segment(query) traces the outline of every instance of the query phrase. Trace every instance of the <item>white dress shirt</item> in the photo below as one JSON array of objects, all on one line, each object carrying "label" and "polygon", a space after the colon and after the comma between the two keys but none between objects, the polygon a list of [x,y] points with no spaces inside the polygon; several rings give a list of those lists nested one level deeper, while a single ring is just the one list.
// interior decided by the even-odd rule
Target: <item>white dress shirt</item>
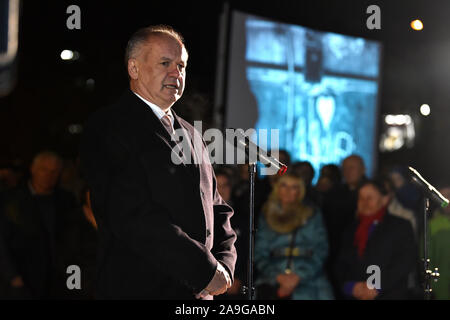
[{"label": "white dress shirt", "polygon": [[174,117],[171,111],[171,108],[169,108],[167,112],[164,111],[158,106],[145,99],[135,92],[132,92],[149,106],[160,121],[161,121],[161,118],[165,115],[169,115],[170,120],[173,128],[174,125]]}]

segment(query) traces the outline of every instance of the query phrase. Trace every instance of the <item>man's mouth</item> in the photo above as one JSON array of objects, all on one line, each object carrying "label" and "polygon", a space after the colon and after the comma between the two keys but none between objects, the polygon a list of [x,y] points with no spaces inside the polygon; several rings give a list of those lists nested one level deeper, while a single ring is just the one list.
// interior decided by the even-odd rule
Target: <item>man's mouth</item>
[{"label": "man's mouth", "polygon": [[174,89],[178,90],[179,88],[180,87],[174,84],[167,84],[163,86],[170,89]]}]

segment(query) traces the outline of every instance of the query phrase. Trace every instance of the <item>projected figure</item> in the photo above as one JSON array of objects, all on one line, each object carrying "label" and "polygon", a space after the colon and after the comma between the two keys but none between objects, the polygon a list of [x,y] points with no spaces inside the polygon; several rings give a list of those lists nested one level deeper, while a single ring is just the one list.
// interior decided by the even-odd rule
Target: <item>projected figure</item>
[{"label": "projected figure", "polygon": [[[310,161],[317,172],[326,163],[339,163],[347,156],[353,153],[361,154],[367,166],[368,173],[373,171],[373,158],[375,147],[375,135],[376,101],[378,92],[379,60],[380,47],[378,43],[359,38],[330,33],[325,33],[301,27],[273,22],[239,13],[234,13],[234,33],[238,32],[237,25],[245,27],[245,44],[237,38],[232,39],[232,48],[245,47],[246,75],[251,90],[256,98],[258,110],[255,129],[279,129],[279,148],[288,150],[295,161],[299,160]],[[241,90],[235,83],[229,82],[228,98],[235,97],[232,104],[228,103],[227,112],[227,126],[234,127],[233,115],[241,115],[246,106],[236,102]],[[242,71],[231,58],[230,69],[231,79]]]}]

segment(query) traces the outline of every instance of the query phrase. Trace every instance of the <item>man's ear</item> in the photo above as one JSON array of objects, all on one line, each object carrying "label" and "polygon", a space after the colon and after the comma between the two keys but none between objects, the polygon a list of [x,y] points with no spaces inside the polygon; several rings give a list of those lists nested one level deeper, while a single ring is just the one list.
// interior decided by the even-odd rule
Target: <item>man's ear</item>
[{"label": "man's ear", "polygon": [[136,59],[129,59],[128,62],[128,74],[130,78],[130,79],[137,80],[138,76],[138,64]]}]

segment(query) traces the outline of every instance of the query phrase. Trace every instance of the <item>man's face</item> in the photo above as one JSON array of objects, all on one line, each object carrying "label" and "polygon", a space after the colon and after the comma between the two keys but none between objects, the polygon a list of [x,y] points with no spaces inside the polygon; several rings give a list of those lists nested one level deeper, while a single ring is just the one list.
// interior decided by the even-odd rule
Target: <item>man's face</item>
[{"label": "man's face", "polygon": [[128,70],[130,77],[130,83],[131,89],[146,99],[160,107],[161,109],[166,110],[172,106],[183,94],[185,83],[186,70],[188,55],[186,50],[182,44],[172,37],[167,35],[161,35],[157,36],[151,36],[148,42],[137,49],[137,53],[135,58],[129,60]]},{"label": "man's face", "polygon": [[343,175],[345,182],[349,185],[357,185],[363,176],[365,172],[364,168],[361,163],[359,159],[351,157],[349,157],[343,161],[342,170]]},{"label": "man's face", "polygon": [[31,176],[33,186],[34,186],[41,191],[47,192],[51,192],[57,184],[62,169],[62,165],[58,159],[51,157],[44,157],[34,162],[31,168]]}]

